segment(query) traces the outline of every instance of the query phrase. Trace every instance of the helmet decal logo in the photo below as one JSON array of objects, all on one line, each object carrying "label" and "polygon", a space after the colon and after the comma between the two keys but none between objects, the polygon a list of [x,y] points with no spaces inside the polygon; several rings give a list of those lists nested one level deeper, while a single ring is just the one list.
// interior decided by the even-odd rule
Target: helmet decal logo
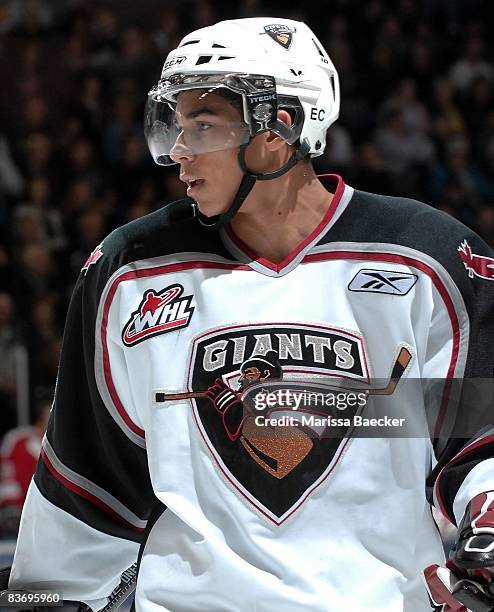
[{"label": "helmet decal logo", "polygon": [[174,66],[182,64],[187,58],[187,56],[175,56],[165,62],[162,72],[163,73],[170,68]]},{"label": "helmet decal logo", "polygon": [[295,29],[293,29],[283,24],[272,24],[264,26],[265,32],[276,42],[288,51],[292,43],[293,37],[293,33],[295,33]]},{"label": "helmet decal logo", "polygon": [[146,291],[136,311],[132,313],[122,333],[122,340],[125,346],[132,346],[152,337],[188,326],[194,310],[190,305],[193,296],[183,296],[183,287],[177,283],[157,292],[152,289]]}]

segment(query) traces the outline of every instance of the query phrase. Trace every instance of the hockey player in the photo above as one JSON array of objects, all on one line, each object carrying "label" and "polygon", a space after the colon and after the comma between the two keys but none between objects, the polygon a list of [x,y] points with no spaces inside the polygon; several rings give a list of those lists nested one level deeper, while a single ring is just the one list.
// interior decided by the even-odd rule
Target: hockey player
[{"label": "hockey player", "polygon": [[[83,602],[96,611],[106,605],[124,570],[139,560],[136,600],[137,611],[381,612],[426,611],[430,606],[422,571],[427,567],[431,598],[439,610],[462,610],[452,593],[454,571],[476,579],[484,591],[473,595],[476,604],[489,596],[489,570],[494,564],[494,444],[488,429],[447,439],[451,420],[448,380],[476,377],[491,378],[494,368],[494,255],[476,234],[447,215],[419,202],[358,192],[333,175],[316,178],[310,160],[324,152],[326,132],[339,114],[338,74],[321,44],[305,24],[285,19],[258,18],[224,22],[190,33],[166,59],[160,81],[149,93],[145,130],[150,150],[157,164],[177,163],[189,197],[114,231],[90,256],[77,282],[68,315],[53,413],[34,480],[27,495],[9,589],[61,588],[66,599]],[[433,423],[433,437],[362,436],[350,428],[342,436],[278,435],[276,427],[263,436],[243,431],[243,420],[236,418],[233,433],[224,415],[239,411],[242,364],[274,354],[286,382],[342,380],[362,387],[399,370],[402,378],[386,404],[396,410],[406,381],[442,379],[443,398],[437,406],[420,387],[409,413]],[[461,526],[453,574],[444,567],[444,554],[428,503],[434,503],[453,522]],[[392,367],[405,348],[411,359]]]}]

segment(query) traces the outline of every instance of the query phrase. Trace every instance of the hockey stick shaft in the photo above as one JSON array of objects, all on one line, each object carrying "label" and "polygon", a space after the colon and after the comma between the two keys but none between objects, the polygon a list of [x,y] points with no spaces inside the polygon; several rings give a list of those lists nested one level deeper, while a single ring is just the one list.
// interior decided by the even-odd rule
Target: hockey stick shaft
[{"label": "hockey stick shaft", "polygon": [[199,392],[182,392],[169,394],[165,394],[162,400],[163,402],[168,401],[188,399],[196,398],[207,397],[207,394],[204,390]]}]

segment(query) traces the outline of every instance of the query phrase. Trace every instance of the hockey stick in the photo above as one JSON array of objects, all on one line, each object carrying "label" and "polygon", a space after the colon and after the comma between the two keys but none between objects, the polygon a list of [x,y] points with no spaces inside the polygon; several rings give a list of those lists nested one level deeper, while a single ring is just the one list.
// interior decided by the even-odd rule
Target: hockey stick
[{"label": "hockey stick", "polygon": [[[367,390],[368,395],[389,395],[393,394],[399,381],[411,360],[412,356],[410,352],[406,347],[402,347],[394,364],[389,382],[384,388],[372,388]],[[195,392],[182,392],[166,394],[160,392],[156,394],[156,403],[163,403],[168,401],[207,397],[207,391],[199,391]]]}]

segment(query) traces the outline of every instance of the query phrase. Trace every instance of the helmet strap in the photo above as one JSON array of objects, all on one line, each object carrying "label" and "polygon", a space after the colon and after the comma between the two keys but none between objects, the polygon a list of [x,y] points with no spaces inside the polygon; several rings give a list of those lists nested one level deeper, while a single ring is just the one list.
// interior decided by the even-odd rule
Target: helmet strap
[{"label": "helmet strap", "polygon": [[245,173],[233,201],[229,209],[224,213],[210,217],[202,214],[199,210],[196,203],[194,201],[194,213],[199,223],[207,229],[214,230],[221,228],[229,222],[237,212],[252,189],[256,181],[256,177],[249,173]]},{"label": "helmet strap", "polygon": [[283,175],[308,154],[310,147],[307,142],[303,142],[284,165],[276,171],[265,173],[254,173],[249,170],[246,164],[245,157],[246,149],[250,141],[240,146],[238,157],[238,161],[244,175],[231,205],[228,210],[224,213],[210,217],[203,215],[199,210],[196,203],[194,203],[194,214],[201,225],[207,229],[216,230],[226,225],[238,211],[254,186],[257,180],[269,180],[277,178]]}]

